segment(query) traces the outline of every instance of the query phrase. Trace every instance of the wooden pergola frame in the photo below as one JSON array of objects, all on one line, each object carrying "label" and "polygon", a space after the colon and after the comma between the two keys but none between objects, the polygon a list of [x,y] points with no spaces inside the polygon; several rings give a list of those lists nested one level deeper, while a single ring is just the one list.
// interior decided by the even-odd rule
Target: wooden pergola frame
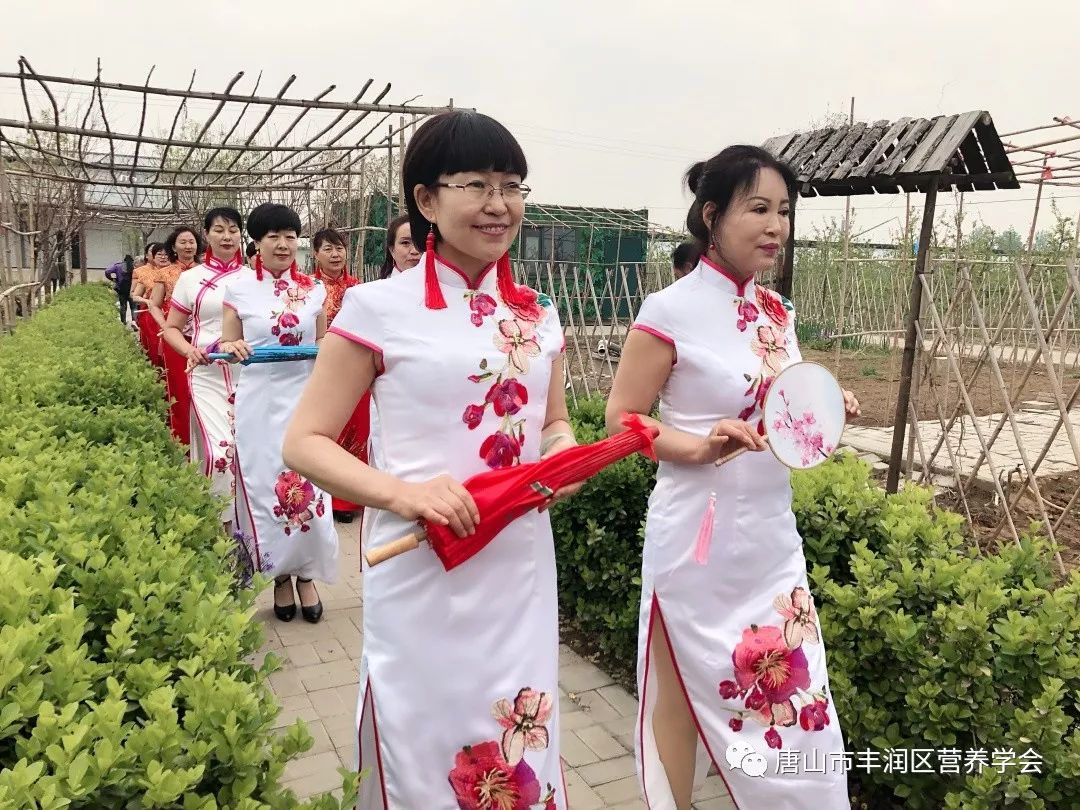
[{"label": "wooden pergola frame", "polygon": [[[369,78],[349,100],[333,100],[334,84],[309,99],[287,95],[297,76],[291,75],[273,95],[260,95],[261,72],[247,92],[239,89],[245,73],[235,74],[220,92],[195,89],[195,71],[185,89],[152,85],[153,66],[142,85],[103,82],[100,59],[93,79],[39,74],[23,56],[15,72],[0,72],[0,86],[16,84],[25,114],[18,118],[0,116],[0,224],[0,250],[8,261],[8,233],[18,227],[17,183],[66,185],[78,189],[80,230],[91,220],[146,229],[199,219],[198,206],[181,204],[181,196],[210,195],[231,200],[242,210],[267,199],[294,204],[309,227],[326,223],[334,196],[352,202],[379,188],[400,199],[394,164],[403,154],[407,134],[425,117],[455,108],[452,99],[440,106],[419,105],[414,99],[390,100],[390,83],[371,93],[375,81]],[[175,104],[167,131],[151,132],[146,111],[151,101]],[[71,110],[58,101],[68,87],[89,90],[89,101],[81,103],[73,121]],[[138,122],[117,126],[116,103],[138,104]],[[215,102],[213,109],[201,117],[192,113],[191,101]],[[81,239],[83,277],[86,272],[85,239]],[[375,168],[368,163],[371,156],[380,158]]]}]

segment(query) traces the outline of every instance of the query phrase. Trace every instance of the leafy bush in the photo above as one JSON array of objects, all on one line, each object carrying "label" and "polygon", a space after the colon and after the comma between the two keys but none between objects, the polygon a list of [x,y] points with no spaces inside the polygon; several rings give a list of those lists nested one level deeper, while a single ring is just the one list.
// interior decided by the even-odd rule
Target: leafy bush
[{"label": "leafy bush", "polygon": [[[827,464],[793,475],[793,509],[801,533],[828,654],[831,687],[849,752],[878,751],[883,765],[890,751],[930,749],[932,774],[860,769],[858,757],[849,776],[865,809],[897,807],[987,810],[994,808],[1080,808],[1080,574],[1056,585],[1046,544],[1030,537],[991,556],[979,556],[966,541],[962,516],[933,507],[929,490],[911,486],[890,497],[871,480],[869,466],[843,453]],[[595,638],[600,648],[631,663],[636,653],[642,525],[655,471],[650,463],[638,456],[615,464],[587,484],[577,497],[553,509],[562,613]],[[603,424],[603,403],[585,401],[571,414],[583,442],[599,437]],[[940,773],[943,754],[960,751],[959,773]],[[1013,763],[994,768],[994,753],[1012,749]],[[986,751],[987,769],[971,767],[972,751]]]},{"label": "leafy bush", "polygon": [[[304,806],[277,784],[289,757],[312,746],[310,736],[299,722],[280,737],[270,731],[279,708],[265,681],[277,663],[271,655],[258,670],[245,661],[261,644],[261,628],[251,620],[254,594],[235,590],[224,560],[231,546],[220,530],[219,505],[209,495],[207,484],[168,437],[160,382],[116,318],[113,294],[103,287],[75,287],[0,343],[0,578],[0,807],[336,808],[350,806],[327,795]],[[346,800],[354,790],[355,776],[345,779]]]},{"label": "leafy bush", "polygon": [[[647,498],[655,477],[655,464],[641,455],[635,455],[610,466],[588,481],[577,496],[554,506],[551,517],[559,566],[559,598],[563,614],[596,640],[603,653],[618,660],[632,662],[636,656],[638,608],[640,597],[640,569]],[[580,443],[596,441],[605,436],[603,400],[582,400],[572,415],[575,433]]]},{"label": "leafy bush", "polygon": [[[931,767],[937,771],[942,750],[963,751],[959,773],[919,774],[878,770],[853,774],[871,808],[899,800],[909,808],[1080,807],[1080,640],[1080,574],[1055,587],[1048,547],[1032,537],[982,557],[962,543],[960,516],[932,508],[928,491],[913,488],[880,503],[869,502],[868,512],[877,516],[868,531],[836,538],[839,545],[853,544],[843,582],[810,561],[830,668],[831,687],[850,751],[932,749]],[[800,476],[799,486],[809,478],[846,480],[862,463],[849,459]],[[984,751],[990,768],[967,774],[974,751]],[[859,531],[867,525],[851,518],[853,501],[847,502],[839,522]],[[1022,773],[1024,754],[1042,773]],[[803,499],[800,520],[807,520],[812,500]],[[995,750],[1003,760],[1011,762],[994,769]]]}]

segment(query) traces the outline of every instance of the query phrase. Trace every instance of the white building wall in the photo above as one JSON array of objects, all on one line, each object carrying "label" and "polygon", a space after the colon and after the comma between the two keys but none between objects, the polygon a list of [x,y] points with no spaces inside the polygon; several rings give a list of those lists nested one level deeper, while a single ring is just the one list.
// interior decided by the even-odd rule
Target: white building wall
[{"label": "white building wall", "polygon": [[[121,260],[130,247],[125,247],[124,236],[125,231],[122,227],[103,223],[92,223],[85,227],[88,278],[93,279],[103,278],[104,270],[114,262]],[[152,233],[148,241],[163,241],[169,234],[169,229],[159,229]],[[133,254],[137,267],[142,261],[142,253]]]}]

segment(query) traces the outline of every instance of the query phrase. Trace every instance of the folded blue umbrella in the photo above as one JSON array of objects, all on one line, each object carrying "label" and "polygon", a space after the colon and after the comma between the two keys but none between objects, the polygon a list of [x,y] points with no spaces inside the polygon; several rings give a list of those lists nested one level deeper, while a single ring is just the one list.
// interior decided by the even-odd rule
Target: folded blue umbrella
[{"label": "folded blue umbrella", "polygon": [[[265,363],[312,359],[317,356],[318,347],[314,345],[303,345],[299,346],[262,346],[254,348],[252,355],[240,363],[247,365],[254,363]],[[208,353],[209,359],[231,361],[234,357],[231,353],[217,352]]]}]

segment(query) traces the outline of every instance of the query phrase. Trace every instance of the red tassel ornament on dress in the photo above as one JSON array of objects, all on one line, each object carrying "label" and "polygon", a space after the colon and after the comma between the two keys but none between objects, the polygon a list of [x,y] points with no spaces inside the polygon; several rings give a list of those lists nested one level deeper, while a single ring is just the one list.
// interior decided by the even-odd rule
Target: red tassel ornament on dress
[{"label": "red tassel ornament on dress", "polygon": [[[257,281],[262,281],[263,277],[264,267],[260,254],[256,254],[254,265],[255,272]],[[292,281],[298,283],[300,282],[302,275],[297,264],[295,259],[288,269],[289,274]]]},{"label": "red tassel ornament on dress", "polygon": [[[496,263],[496,284],[499,295],[505,304],[512,307],[527,306],[536,302],[536,294],[527,287],[519,285],[514,281],[509,252],[505,252]],[[436,263],[435,238],[433,228],[428,234],[425,245],[425,306],[429,309],[443,309],[447,306],[437,274]]]},{"label": "red tassel ornament on dress", "polygon": [[433,225],[429,230],[425,244],[425,306],[429,309],[445,309],[447,305],[441,289],[436,268],[435,241]]}]

